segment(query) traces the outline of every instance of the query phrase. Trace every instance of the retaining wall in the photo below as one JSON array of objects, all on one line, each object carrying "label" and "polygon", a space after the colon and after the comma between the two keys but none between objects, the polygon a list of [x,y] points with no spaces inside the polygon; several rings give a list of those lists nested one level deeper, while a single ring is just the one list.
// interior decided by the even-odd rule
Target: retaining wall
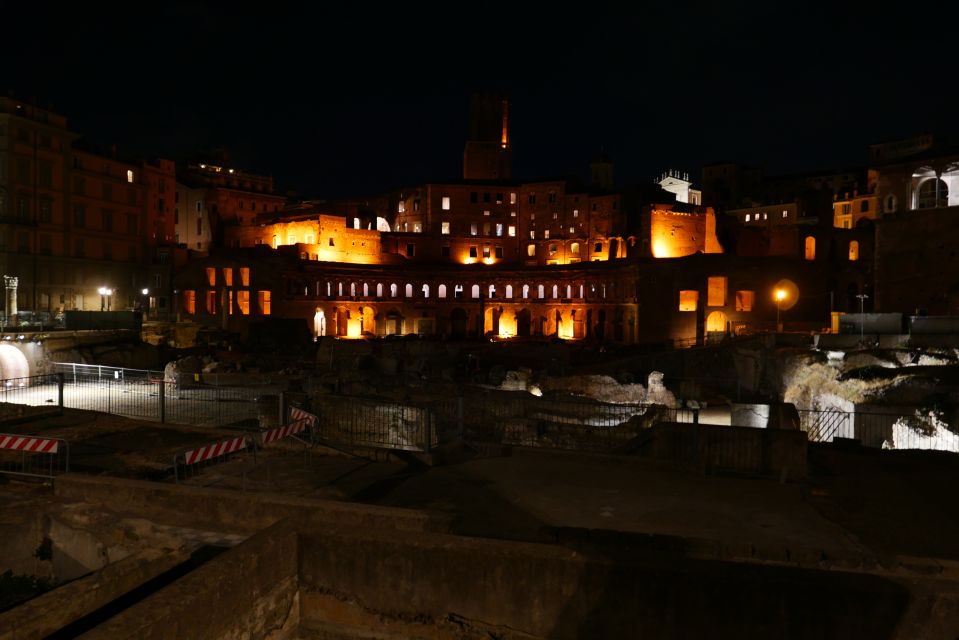
[{"label": "retaining wall", "polygon": [[131,511],[162,523],[217,531],[256,532],[284,518],[309,513],[315,514],[319,520],[350,526],[420,531],[449,531],[451,517],[445,514],[380,506],[215,489],[97,476],[67,474],[57,477],[54,488],[58,497],[104,504],[118,511]]}]

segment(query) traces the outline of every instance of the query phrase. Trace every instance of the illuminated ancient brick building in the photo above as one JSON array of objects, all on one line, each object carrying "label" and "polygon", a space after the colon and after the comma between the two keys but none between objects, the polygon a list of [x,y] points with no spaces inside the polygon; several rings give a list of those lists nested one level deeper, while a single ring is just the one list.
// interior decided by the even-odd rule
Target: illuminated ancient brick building
[{"label": "illuminated ancient brick building", "polygon": [[99,309],[105,301],[98,289],[109,288],[111,292],[106,301],[115,308],[129,307],[141,299],[140,291],[160,279],[161,286],[169,287],[169,271],[158,264],[159,250],[172,241],[175,172],[171,161],[137,162],[122,161],[113,149],[103,152],[80,140],[80,135],[68,129],[66,118],[52,111],[7,96],[0,99],[0,266],[4,275],[17,278],[17,312],[33,312],[44,318],[69,309]]}]

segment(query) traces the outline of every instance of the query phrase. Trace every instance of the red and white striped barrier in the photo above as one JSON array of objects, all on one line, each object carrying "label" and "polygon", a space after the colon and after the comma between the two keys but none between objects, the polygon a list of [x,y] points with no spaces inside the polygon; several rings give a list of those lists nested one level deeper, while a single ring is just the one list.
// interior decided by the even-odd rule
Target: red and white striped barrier
[{"label": "red and white striped barrier", "polygon": [[246,437],[239,437],[184,452],[184,456],[185,464],[189,465],[207,460],[240,450],[246,447]]},{"label": "red and white striped barrier", "polygon": [[290,417],[291,423],[296,423],[301,422],[311,427],[317,426],[318,422],[318,416],[300,409],[296,407],[290,407]]},{"label": "red and white striped barrier", "polygon": [[59,440],[55,439],[35,438],[27,436],[18,435],[0,434],[0,449],[20,450],[32,452],[47,453],[57,453],[59,444]]},{"label": "red and white striped barrier", "polygon": [[305,429],[307,424],[306,421],[300,421],[264,432],[262,436],[262,441],[264,444],[277,441],[283,438],[300,432]]}]

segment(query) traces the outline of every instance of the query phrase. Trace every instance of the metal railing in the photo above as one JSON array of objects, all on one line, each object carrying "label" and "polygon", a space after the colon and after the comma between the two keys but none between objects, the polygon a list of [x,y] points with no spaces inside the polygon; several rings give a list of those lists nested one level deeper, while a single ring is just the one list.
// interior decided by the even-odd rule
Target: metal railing
[{"label": "metal railing", "polygon": [[799,410],[801,429],[806,432],[810,442],[832,442],[839,437],[857,441],[864,446],[887,449],[920,449],[959,452],[959,437],[955,425],[951,427],[933,412],[915,411],[911,413],[893,412],[846,412],[835,410]]},{"label": "metal railing", "polygon": [[[166,379],[163,372],[72,363],[53,363],[55,374],[47,377],[47,385],[29,384],[29,391],[16,394],[8,392],[9,402],[20,404],[40,404],[56,397],[61,407],[102,412],[134,418],[182,424],[213,426],[259,423],[262,417],[269,423],[276,423],[279,391],[268,377],[258,376],[247,378],[201,374],[180,374],[171,379]],[[54,394],[55,382],[59,377],[62,381],[58,396]]]}]

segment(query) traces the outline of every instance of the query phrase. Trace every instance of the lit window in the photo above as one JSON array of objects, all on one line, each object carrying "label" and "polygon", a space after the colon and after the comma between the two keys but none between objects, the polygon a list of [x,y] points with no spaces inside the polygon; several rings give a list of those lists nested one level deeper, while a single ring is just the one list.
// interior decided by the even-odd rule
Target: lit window
[{"label": "lit window", "polygon": [[698,291],[692,290],[681,290],[679,293],[679,311],[696,311],[698,300]]},{"label": "lit window", "polygon": [[516,217],[516,215],[517,215],[515,210],[512,210],[510,213],[510,217]]},{"label": "lit window", "polygon": [[216,291],[206,291],[206,312],[210,315],[216,315]]},{"label": "lit window", "polygon": [[554,220],[558,219],[558,212],[553,212],[553,218]]},{"label": "lit window", "polygon": [[353,219],[352,228],[356,229],[360,229],[361,227],[361,222],[359,218],[358,217],[354,217]]},{"label": "lit window", "polygon": [[707,281],[707,306],[725,306],[726,302],[727,281],[727,277],[709,277]]},{"label": "lit window", "polygon": [[441,233],[445,235],[451,234],[450,233],[450,224],[448,221],[445,221],[441,222]]},{"label": "lit window", "polygon": [[569,232],[571,235],[575,233],[575,229],[574,227],[570,227],[569,230]]},{"label": "lit window", "polygon": [[240,270],[241,286],[245,287],[249,287],[249,283],[250,269],[247,267],[241,267]]},{"label": "lit window", "polygon": [[782,213],[782,218],[788,218],[788,212],[787,210],[783,210]]},{"label": "lit window", "polygon": [[498,222],[495,226],[496,234],[498,237],[503,235],[503,224]]},{"label": "lit window", "polygon": [[750,222],[751,220],[751,214],[746,214],[745,217],[745,222]]},{"label": "lit window", "polygon": [[805,247],[805,260],[810,261],[815,260],[816,250],[816,245],[815,238],[811,236],[807,236],[804,243]]},{"label": "lit window", "polygon": [[548,229],[544,230],[544,238],[548,239],[550,235]]},{"label": "lit window", "polygon": [[490,211],[488,210],[484,210],[483,214],[484,216],[488,216],[490,215]]},{"label": "lit window", "polygon": [[126,174],[128,183],[133,183],[134,181],[134,172],[131,170],[127,170]]},{"label": "lit window", "polygon": [[528,244],[527,249],[527,253],[529,257],[535,257],[536,248],[536,244]]},{"label": "lit window", "polygon": [[422,232],[422,228],[421,223],[414,223],[413,228],[413,232],[416,233],[420,233]]},{"label": "lit window", "polygon": [[185,312],[192,315],[196,313],[195,302],[195,290],[184,290],[183,300],[184,308]]},{"label": "lit window", "polygon": [[516,204],[517,199],[517,195],[515,192],[511,192],[510,195],[510,204]]},{"label": "lit window", "polygon": [[398,204],[398,213],[405,213],[405,202],[401,200]]},{"label": "lit window", "polygon": [[477,223],[471,223],[470,231],[472,236],[476,236],[478,232],[478,227]]},{"label": "lit window", "polygon": [[535,230],[530,230],[530,239],[535,239]]},{"label": "lit window", "polygon": [[484,245],[483,250],[483,257],[485,258],[489,258],[491,254],[490,246],[488,245]]},{"label": "lit window", "polygon": [[859,242],[854,240],[849,243],[849,247],[848,256],[849,261],[857,261],[859,256]]},{"label": "lit window", "polygon": [[557,244],[552,242],[549,246],[549,255],[555,255],[557,252]]},{"label": "lit window", "polygon": [[748,290],[736,291],[735,298],[735,310],[746,312],[752,311],[754,303],[755,297],[754,291]]},{"label": "lit window", "polygon": [[249,315],[249,291],[244,291],[242,290],[237,292],[237,304],[239,308],[242,315]]},{"label": "lit window", "polygon": [[262,315],[271,315],[271,291],[267,290],[262,290],[258,292],[258,302],[260,311]]},{"label": "lit window", "polygon": [[442,202],[441,206],[442,210],[450,210],[450,197],[442,197]]},{"label": "lit window", "polygon": [[296,244],[296,235],[294,234],[289,234],[288,237],[288,245],[292,245]]},{"label": "lit window", "polygon": [[570,246],[570,253],[574,255],[578,255],[580,251],[580,246],[578,242],[573,242]]},{"label": "lit window", "polygon": [[216,268],[211,267],[206,268],[206,273],[208,284],[211,288],[216,286]]},{"label": "lit window", "polygon": [[233,268],[223,268],[224,283],[228,288],[233,286]]},{"label": "lit window", "polygon": [[573,212],[573,217],[576,218],[578,217],[578,209],[574,209]]},{"label": "lit window", "polygon": [[768,218],[768,214],[764,212],[763,215],[763,220],[769,219]]}]

